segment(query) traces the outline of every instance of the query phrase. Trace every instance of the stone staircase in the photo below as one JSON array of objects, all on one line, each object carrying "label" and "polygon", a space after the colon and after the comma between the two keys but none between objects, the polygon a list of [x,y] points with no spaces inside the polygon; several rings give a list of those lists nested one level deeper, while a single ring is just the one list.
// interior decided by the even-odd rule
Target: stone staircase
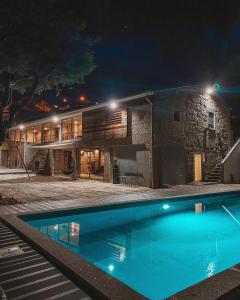
[{"label": "stone staircase", "polygon": [[218,162],[214,168],[211,174],[206,177],[205,181],[208,182],[212,182],[219,183],[223,181],[223,167],[221,162]]}]

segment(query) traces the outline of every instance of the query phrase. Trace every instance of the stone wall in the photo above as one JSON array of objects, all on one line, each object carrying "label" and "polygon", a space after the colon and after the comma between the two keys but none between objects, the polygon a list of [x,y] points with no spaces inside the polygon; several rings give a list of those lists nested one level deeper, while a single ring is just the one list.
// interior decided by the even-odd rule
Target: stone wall
[{"label": "stone wall", "polygon": [[[154,136],[155,174],[154,176],[162,179],[157,183],[170,184],[181,184],[194,181],[194,166],[193,161],[194,157],[194,153],[201,153],[203,158],[203,179],[210,173],[217,163],[225,156],[231,145],[232,141],[232,137],[230,123],[230,112],[228,106],[217,96],[205,96],[194,93],[175,92],[163,95],[159,95],[154,104]],[[208,116],[209,112],[214,112],[216,121],[214,130],[208,128]],[[179,115],[179,120],[174,120],[174,114],[176,111]]]},{"label": "stone wall", "polygon": [[[196,95],[198,96],[189,95],[185,97],[185,142],[184,146],[186,154],[187,182],[193,181],[193,176],[194,168],[193,161],[194,153],[202,153],[203,159],[203,174],[205,177],[211,173],[216,164],[224,158],[231,146],[232,142],[232,133],[230,125],[230,112],[228,106],[217,96],[210,96]],[[208,116],[209,112],[213,112],[215,115],[215,129],[208,129]]]}]

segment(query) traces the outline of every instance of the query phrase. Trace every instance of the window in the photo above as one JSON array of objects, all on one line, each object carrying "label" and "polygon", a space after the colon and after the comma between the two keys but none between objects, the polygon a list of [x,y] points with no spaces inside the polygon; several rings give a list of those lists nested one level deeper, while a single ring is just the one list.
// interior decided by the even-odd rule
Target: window
[{"label": "window", "polygon": [[213,129],[215,129],[215,114],[213,112],[209,112],[208,117],[208,128]]},{"label": "window", "polygon": [[178,121],[179,122],[181,120],[180,111],[176,111],[175,110],[174,114],[173,118],[174,116],[174,121]]}]

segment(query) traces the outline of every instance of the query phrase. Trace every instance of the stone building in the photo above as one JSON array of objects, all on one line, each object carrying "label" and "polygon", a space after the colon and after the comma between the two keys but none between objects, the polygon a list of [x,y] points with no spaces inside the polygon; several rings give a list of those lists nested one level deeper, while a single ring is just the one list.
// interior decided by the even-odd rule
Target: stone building
[{"label": "stone building", "polygon": [[213,181],[222,180],[221,162],[228,152],[232,144],[232,137],[230,125],[230,109],[217,93],[211,95],[201,88],[197,87],[186,87],[139,94],[131,97],[123,98],[82,109],[49,117],[13,127],[9,131],[9,138],[2,146],[1,164],[6,166],[13,167],[22,166],[20,152],[27,167],[40,173],[63,174],[77,177],[102,180],[108,182],[120,182],[134,184],[156,188],[165,185],[185,184],[189,182],[209,180]]}]

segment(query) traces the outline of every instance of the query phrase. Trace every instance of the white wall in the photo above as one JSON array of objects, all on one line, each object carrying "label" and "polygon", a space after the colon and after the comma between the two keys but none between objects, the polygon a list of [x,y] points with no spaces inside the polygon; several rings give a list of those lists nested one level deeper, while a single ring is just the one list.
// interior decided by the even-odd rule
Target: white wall
[{"label": "white wall", "polygon": [[33,149],[30,145],[26,144],[24,144],[24,162],[26,165],[31,162],[33,158],[36,154],[38,150],[37,149]]},{"label": "white wall", "polygon": [[229,153],[226,157],[223,162],[224,174],[224,183],[240,183],[240,138],[235,144]]}]

